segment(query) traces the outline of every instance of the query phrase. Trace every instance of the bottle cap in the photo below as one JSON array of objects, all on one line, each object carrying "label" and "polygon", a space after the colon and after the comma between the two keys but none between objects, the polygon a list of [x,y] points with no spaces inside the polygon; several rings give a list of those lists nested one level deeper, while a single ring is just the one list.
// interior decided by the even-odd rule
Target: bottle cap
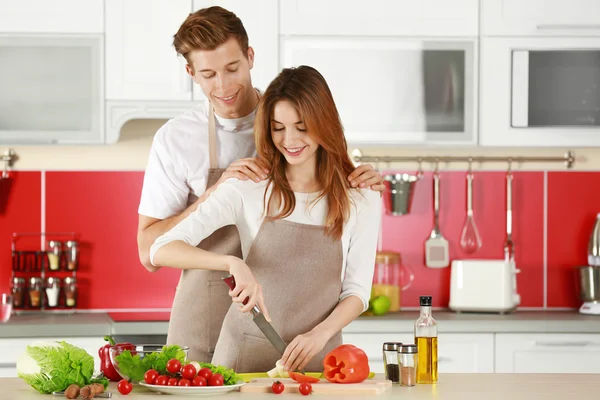
[{"label": "bottle cap", "polygon": [[432,304],[432,296],[420,296],[420,306],[431,306]]},{"label": "bottle cap", "polygon": [[385,351],[389,350],[390,351],[397,351],[402,345],[402,343],[400,342],[385,342],[383,345],[383,350]]},{"label": "bottle cap", "polygon": [[406,345],[402,345],[400,351],[401,353],[408,354],[414,354],[418,352],[417,350],[417,346],[413,344],[410,344]]}]

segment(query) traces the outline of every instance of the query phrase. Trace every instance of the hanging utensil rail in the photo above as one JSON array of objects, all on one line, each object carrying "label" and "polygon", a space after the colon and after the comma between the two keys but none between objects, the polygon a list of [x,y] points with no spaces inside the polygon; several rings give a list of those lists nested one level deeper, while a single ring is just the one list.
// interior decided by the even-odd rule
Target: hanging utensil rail
[{"label": "hanging utensil rail", "polygon": [[460,162],[470,162],[474,163],[493,162],[521,163],[530,162],[564,162],[567,168],[572,168],[575,162],[575,155],[573,151],[568,151],[561,157],[527,156],[367,156],[363,155],[361,150],[356,149],[351,152],[352,159],[356,162],[416,162],[420,163],[425,162],[437,163]]}]

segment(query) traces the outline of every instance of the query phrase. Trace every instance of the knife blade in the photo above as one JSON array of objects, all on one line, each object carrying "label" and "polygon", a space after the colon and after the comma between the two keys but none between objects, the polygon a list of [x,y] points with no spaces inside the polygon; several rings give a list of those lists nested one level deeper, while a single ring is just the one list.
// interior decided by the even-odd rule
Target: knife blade
[{"label": "knife blade", "polygon": [[[270,323],[266,319],[259,307],[256,305],[252,308],[251,312],[253,316],[253,321],[278,352],[282,355],[287,347],[286,343]],[[229,276],[221,279],[233,290],[236,287],[234,275]],[[249,298],[248,297],[243,301],[244,306],[248,302]]]}]

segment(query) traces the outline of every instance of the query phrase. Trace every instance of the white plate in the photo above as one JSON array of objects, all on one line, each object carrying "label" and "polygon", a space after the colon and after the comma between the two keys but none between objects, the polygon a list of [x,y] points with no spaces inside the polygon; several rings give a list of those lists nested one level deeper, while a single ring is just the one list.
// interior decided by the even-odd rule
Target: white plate
[{"label": "white plate", "polygon": [[210,396],[224,394],[236,390],[245,384],[245,381],[241,381],[234,385],[222,386],[173,386],[151,385],[144,382],[140,382],[139,385],[143,386],[153,391],[166,394],[181,395]]}]

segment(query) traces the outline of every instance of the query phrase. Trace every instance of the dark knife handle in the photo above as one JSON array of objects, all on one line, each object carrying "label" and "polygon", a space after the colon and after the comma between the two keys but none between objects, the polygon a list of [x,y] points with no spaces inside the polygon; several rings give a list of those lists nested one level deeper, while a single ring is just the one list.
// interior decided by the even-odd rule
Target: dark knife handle
[{"label": "dark knife handle", "polygon": [[[229,286],[231,290],[234,290],[236,285],[235,279],[233,275],[231,275],[227,277],[221,279]],[[247,298],[243,301],[243,305],[246,305],[249,299],[249,297],[245,297]]]}]

